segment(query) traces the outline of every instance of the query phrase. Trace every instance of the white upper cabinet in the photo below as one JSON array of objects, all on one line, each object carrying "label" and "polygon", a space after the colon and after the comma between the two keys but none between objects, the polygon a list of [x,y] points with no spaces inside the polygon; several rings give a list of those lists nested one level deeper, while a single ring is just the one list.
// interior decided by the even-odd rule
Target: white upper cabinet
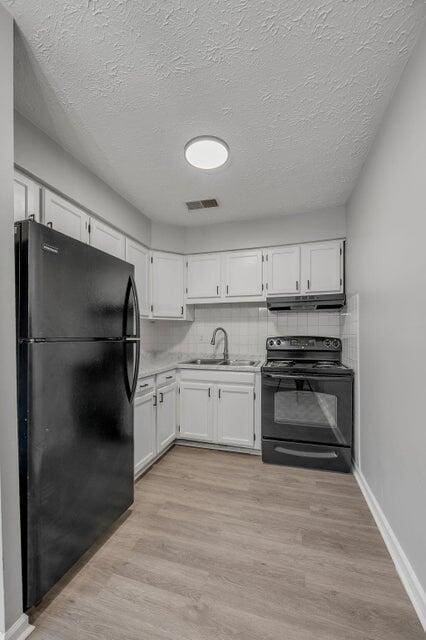
[{"label": "white upper cabinet", "polygon": [[262,250],[249,250],[223,253],[224,294],[225,299],[230,298],[260,298],[264,297],[263,284]]},{"label": "white upper cabinet", "polygon": [[153,317],[168,318],[182,318],[184,314],[184,256],[165,252],[152,251],[151,278],[151,311]]},{"label": "white upper cabinet", "polygon": [[149,316],[150,312],[150,294],[149,290],[150,286],[149,270],[150,262],[150,252],[147,248],[132,240],[126,237],[126,261],[133,265],[135,269],[135,279],[138,295],[140,311],[140,315],[144,317]]},{"label": "white upper cabinet", "polygon": [[118,258],[125,259],[125,236],[108,225],[92,217],[90,224],[90,245]]},{"label": "white upper cabinet", "polygon": [[343,292],[343,241],[338,240],[334,241],[321,242],[302,245],[302,293],[307,294],[315,294],[338,293]]},{"label": "white upper cabinet", "polygon": [[14,181],[14,217],[15,221],[24,219],[33,216],[36,221],[40,221],[40,188],[37,183],[23,174],[15,170]]},{"label": "white upper cabinet", "polygon": [[267,250],[266,255],[267,277],[267,295],[276,295],[297,294],[300,292],[301,266],[301,247],[298,245],[294,246],[289,246],[273,247]]},{"label": "white upper cabinet", "polygon": [[89,243],[89,217],[85,212],[65,199],[46,189],[44,192],[44,220],[46,224],[56,230],[85,243]]},{"label": "white upper cabinet", "polygon": [[217,253],[213,254],[204,254],[187,256],[187,286],[186,297],[189,299],[216,299],[220,297],[221,293],[221,254]]}]

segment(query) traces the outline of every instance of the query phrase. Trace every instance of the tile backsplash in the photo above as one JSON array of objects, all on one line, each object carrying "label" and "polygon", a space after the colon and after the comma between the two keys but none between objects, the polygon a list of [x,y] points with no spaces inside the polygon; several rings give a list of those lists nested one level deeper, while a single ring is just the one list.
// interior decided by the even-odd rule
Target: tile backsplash
[{"label": "tile backsplash", "polygon": [[223,304],[199,306],[194,308],[195,318],[193,322],[171,321],[143,321],[141,326],[144,351],[164,351],[193,354],[221,354],[223,350],[223,336],[219,333],[216,347],[209,345],[215,327],[222,326],[229,334],[229,354],[242,355],[255,355],[264,356],[266,349],[265,343],[268,336],[281,335],[319,335],[340,337],[340,313],[323,311],[306,313],[288,312],[269,312],[266,307],[256,303],[246,304]]}]

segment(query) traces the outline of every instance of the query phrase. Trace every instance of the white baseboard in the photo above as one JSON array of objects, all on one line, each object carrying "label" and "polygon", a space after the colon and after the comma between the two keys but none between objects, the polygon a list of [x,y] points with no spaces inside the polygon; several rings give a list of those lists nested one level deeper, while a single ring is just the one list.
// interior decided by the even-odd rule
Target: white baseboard
[{"label": "white baseboard", "polygon": [[0,640],[24,640],[31,634],[34,629],[34,626],[30,625],[26,614],[22,614],[18,620],[4,633],[0,633]]},{"label": "white baseboard", "polygon": [[226,451],[236,453],[242,453],[246,454],[260,456],[262,452],[258,449],[241,447],[229,445],[224,445],[213,443],[197,441],[193,440],[189,440],[181,438],[177,438],[174,444],[188,447],[209,449],[213,450]]},{"label": "white baseboard", "polygon": [[426,594],[416,574],[378,502],[360,469],[355,465],[353,471],[356,480],[363,494],[396,568],[398,574],[413,606],[425,631],[426,631]]}]

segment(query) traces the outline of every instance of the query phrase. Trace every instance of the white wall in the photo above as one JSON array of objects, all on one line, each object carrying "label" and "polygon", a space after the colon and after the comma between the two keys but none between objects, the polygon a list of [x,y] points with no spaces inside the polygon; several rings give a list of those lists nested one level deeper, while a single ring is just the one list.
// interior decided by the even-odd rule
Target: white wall
[{"label": "white wall", "polygon": [[422,598],[426,623],[426,601],[423,596],[426,583],[426,413],[425,407],[426,313],[426,35],[424,31],[405,70],[348,207],[348,276],[350,293],[359,293],[361,426],[360,455],[361,470],[394,532],[421,584],[418,595]]},{"label": "white wall", "polygon": [[43,132],[22,116],[15,110],[15,163],[41,180],[100,216],[113,225],[121,229],[127,234],[149,246],[151,241],[151,225],[150,220],[90,171]]},{"label": "white wall", "polygon": [[16,379],[14,301],[13,214],[13,23],[11,17],[0,4],[0,190],[0,294],[1,298],[0,327],[0,349],[1,355],[0,378],[0,638],[4,637],[4,632],[17,621],[22,612],[19,511],[17,439]]},{"label": "white wall", "polygon": [[288,244],[345,237],[346,233],[346,214],[344,206],[305,214],[287,215],[273,219],[269,218],[257,221],[233,222],[202,226],[186,227],[186,253],[227,250],[231,249],[270,246],[282,244]]},{"label": "white wall", "polygon": [[159,223],[151,220],[151,248],[181,253],[185,253],[185,249],[186,227],[181,226]]}]

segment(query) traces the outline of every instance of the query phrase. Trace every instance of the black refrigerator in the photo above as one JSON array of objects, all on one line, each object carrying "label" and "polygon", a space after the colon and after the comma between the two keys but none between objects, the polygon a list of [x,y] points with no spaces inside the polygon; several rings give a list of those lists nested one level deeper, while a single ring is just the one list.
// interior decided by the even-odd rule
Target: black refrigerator
[{"label": "black refrigerator", "polygon": [[139,368],[140,340],[139,310],[132,265],[31,220],[15,223],[16,300],[18,383],[18,423],[24,610],[38,603],[46,593],[133,502],[133,401]]}]

